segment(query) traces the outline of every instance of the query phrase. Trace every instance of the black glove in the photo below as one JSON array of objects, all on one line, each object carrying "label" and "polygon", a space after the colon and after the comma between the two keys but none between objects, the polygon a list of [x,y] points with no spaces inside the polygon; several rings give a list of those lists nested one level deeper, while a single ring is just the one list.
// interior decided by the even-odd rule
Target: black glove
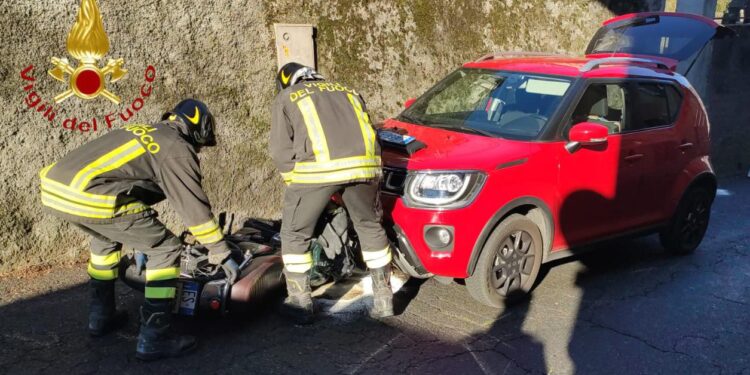
[{"label": "black glove", "polygon": [[231,252],[215,252],[209,251],[209,263],[216,265],[220,265],[225,274],[227,279],[230,284],[234,284],[239,276],[239,267],[237,263],[230,257]]}]

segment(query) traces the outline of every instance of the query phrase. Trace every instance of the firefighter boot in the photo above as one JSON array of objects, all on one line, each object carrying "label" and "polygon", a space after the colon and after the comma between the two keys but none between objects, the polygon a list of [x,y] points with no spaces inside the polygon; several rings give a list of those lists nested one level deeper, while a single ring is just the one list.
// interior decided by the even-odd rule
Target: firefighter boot
[{"label": "firefighter boot", "polygon": [[376,319],[394,316],[393,305],[393,294],[390,283],[391,269],[390,264],[383,267],[371,269],[371,274],[373,289],[373,307],[370,312],[370,316]]},{"label": "firefighter boot", "polygon": [[286,283],[287,291],[288,295],[281,307],[279,312],[296,323],[302,325],[307,325],[313,323],[314,313],[309,274],[307,273],[294,273],[285,271]]},{"label": "firefighter boot", "polygon": [[115,280],[102,280],[90,279],[91,294],[89,310],[89,316],[88,329],[91,336],[99,337],[124,326],[127,322],[127,312],[116,310],[115,293]]},{"label": "firefighter boot", "polygon": [[195,337],[186,335],[175,335],[170,332],[170,328],[172,317],[172,300],[166,300],[155,302],[146,300],[140,310],[141,318],[141,322],[136,351],[136,358],[146,361],[156,360],[161,358],[174,357],[178,357],[185,354],[194,349],[197,345]]}]

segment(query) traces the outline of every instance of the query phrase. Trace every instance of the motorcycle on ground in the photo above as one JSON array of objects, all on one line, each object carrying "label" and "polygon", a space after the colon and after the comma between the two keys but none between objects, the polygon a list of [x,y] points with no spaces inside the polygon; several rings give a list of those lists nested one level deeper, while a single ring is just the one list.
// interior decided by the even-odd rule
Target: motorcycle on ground
[{"label": "motorcycle on ground", "polygon": [[[195,243],[185,245],[181,255],[181,274],[178,285],[175,313],[188,316],[203,315],[224,315],[248,310],[270,295],[284,290],[283,264],[281,256],[280,222],[249,219],[236,231],[232,232],[232,224],[225,225],[226,214],[222,214],[219,221],[232,252],[231,256],[240,266],[240,274],[236,284],[230,285],[227,281],[221,267],[208,264],[207,248]],[[331,281],[335,282],[350,277],[357,267],[364,269],[358,238],[340,195],[333,196],[317,224],[312,248],[313,264],[311,271],[311,286],[316,287]],[[121,259],[120,279],[133,289],[143,291],[145,284],[145,270],[146,258],[144,254],[136,252]],[[400,249],[407,246],[404,237],[386,225],[386,230],[392,243],[394,265],[407,276],[418,278],[428,278],[433,274],[418,271]],[[384,147],[409,155],[426,146],[414,138],[390,129],[378,129],[378,137]],[[183,233],[183,244],[188,234]]]},{"label": "motorcycle on ground", "polygon": [[[208,251],[204,246],[190,242],[188,232],[182,233],[183,246],[180,265],[181,273],[178,283],[174,313],[186,316],[221,316],[246,312],[273,295],[278,295],[284,291],[283,264],[281,256],[280,221],[248,220],[236,231],[231,230],[232,225],[225,225],[227,215],[221,214],[219,222],[225,233],[225,239],[232,251],[231,258],[240,265],[240,274],[233,286],[228,283],[220,266],[211,265],[208,261]],[[311,272],[311,285],[316,287],[331,281],[337,281],[350,277],[356,266],[364,264],[359,257],[359,244],[345,208],[332,199],[318,223],[312,250],[314,262]],[[145,285],[145,273],[146,255],[137,251],[122,257],[119,278],[132,289],[143,292]]]}]

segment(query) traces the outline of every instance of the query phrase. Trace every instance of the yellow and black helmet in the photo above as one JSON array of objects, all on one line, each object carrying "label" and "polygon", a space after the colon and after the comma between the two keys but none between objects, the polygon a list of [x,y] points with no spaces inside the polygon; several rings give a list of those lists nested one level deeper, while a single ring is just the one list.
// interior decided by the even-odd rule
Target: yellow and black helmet
[{"label": "yellow and black helmet", "polygon": [[302,81],[324,80],[324,77],[317,72],[312,68],[295,62],[291,62],[284,65],[279,71],[276,78],[277,90],[280,91],[296,84]]},{"label": "yellow and black helmet", "polygon": [[176,105],[174,109],[166,113],[162,116],[162,120],[168,119],[171,120],[181,119],[189,128],[189,134],[195,146],[216,146],[215,129],[215,121],[206,104],[201,101],[193,99],[185,99]]}]

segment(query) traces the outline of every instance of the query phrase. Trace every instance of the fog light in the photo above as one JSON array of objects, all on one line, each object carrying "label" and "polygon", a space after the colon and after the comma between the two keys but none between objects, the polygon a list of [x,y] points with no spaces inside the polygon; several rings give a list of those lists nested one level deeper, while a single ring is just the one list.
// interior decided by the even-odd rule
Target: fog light
[{"label": "fog light", "polygon": [[424,237],[425,241],[432,251],[447,252],[452,251],[454,246],[454,228],[451,226],[434,225],[432,226],[425,226],[424,233]]},{"label": "fog light", "polygon": [[443,246],[446,246],[450,244],[452,240],[452,236],[450,232],[444,228],[440,228],[437,232],[437,236],[439,241],[440,241]]}]

